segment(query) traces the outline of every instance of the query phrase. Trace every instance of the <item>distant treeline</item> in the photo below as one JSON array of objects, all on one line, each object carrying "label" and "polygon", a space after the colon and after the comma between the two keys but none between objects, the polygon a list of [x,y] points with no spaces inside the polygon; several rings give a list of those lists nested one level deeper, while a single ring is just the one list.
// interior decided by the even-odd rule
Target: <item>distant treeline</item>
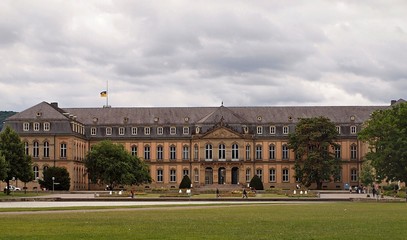
[{"label": "distant treeline", "polygon": [[6,121],[4,120],[11,116],[17,113],[18,112],[8,111],[0,111],[0,132],[3,126],[3,122]]}]

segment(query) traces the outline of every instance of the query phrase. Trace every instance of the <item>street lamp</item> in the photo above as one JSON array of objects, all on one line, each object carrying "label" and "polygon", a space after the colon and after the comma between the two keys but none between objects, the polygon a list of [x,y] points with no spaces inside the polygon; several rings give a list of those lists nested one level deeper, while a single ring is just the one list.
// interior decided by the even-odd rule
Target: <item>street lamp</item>
[{"label": "street lamp", "polygon": [[52,190],[54,193],[54,187],[55,183],[54,185],[55,177],[52,177]]}]

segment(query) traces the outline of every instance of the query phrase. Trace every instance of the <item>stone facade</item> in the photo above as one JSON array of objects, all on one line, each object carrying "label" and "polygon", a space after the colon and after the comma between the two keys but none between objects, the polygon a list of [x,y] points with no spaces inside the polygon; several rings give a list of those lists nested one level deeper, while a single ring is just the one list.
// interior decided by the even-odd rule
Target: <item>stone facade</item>
[{"label": "stone facade", "polygon": [[[5,125],[11,126],[20,136],[26,147],[26,152],[32,156],[36,177],[41,178],[43,169],[50,166],[59,166],[68,168],[71,179],[71,190],[85,190],[98,188],[89,184],[83,161],[91,146],[99,141],[107,139],[124,145],[127,150],[148,163],[153,181],[147,188],[177,188],[184,174],[189,175],[194,188],[210,185],[226,184],[239,185],[246,185],[256,173],[260,176],[266,188],[274,188],[293,189],[297,184],[294,175],[294,153],[287,149],[288,134],[294,131],[299,118],[325,116],[335,123],[340,134],[338,142],[341,146],[336,153],[343,163],[340,180],[324,183],[324,189],[344,189],[345,184],[359,185],[359,174],[362,161],[368,147],[357,139],[357,133],[373,111],[386,108],[389,106],[329,106],[307,107],[221,107],[113,108],[60,108],[57,103],[42,102],[7,119]],[[27,186],[29,190],[39,185],[35,181]]]}]

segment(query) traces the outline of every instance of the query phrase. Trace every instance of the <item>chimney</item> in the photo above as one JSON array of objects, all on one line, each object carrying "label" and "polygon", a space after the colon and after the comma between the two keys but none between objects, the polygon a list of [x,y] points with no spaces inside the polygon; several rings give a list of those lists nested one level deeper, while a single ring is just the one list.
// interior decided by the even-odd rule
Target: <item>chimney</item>
[{"label": "chimney", "polygon": [[51,106],[55,108],[58,108],[58,102],[51,102]]},{"label": "chimney", "polygon": [[397,103],[397,100],[391,100],[391,105],[395,105],[393,104]]}]

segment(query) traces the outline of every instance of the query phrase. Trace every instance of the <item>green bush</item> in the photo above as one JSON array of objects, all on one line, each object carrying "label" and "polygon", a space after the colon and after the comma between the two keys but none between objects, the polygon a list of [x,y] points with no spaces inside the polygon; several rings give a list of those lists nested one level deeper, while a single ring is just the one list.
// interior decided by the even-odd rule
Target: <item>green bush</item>
[{"label": "green bush", "polygon": [[191,185],[191,181],[188,175],[184,175],[184,176],[179,186],[180,189],[189,189]]},{"label": "green bush", "polygon": [[255,176],[251,179],[249,187],[253,188],[257,190],[264,190],[264,187],[262,182],[260,178],[256,175],[253,175]]}]

